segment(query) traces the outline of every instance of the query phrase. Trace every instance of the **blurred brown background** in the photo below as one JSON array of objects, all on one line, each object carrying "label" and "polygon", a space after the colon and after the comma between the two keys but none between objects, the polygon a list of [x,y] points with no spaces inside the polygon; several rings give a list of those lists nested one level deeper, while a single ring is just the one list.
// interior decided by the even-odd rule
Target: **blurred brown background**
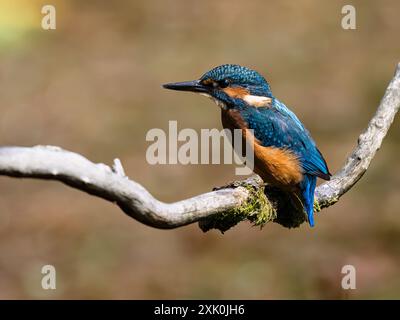
[{"label": "blurred brown background", "polygon": [[[310,130],[327,160],[332,172],[336,172],[352,149],[360,132],[373,114],[400,58],[398,1],[350,1],[357,9],[357,30],[342,30],[341,25],[341,9],[348,1],[198,1],[66,1],[0,0],[0,145],[27,145],[50,144],[81,153],[93,161],[110,164],[115,157],[120,157],[128,175],[142,184],[161,200],[174,201],[210,190],[235,178],[233,165],[183,166],[179,165],[149,166],[145,160],[146,132],[152,128],[168,129],[168,120],[177,120],[179,128],[221,128],[219,110],[210,101],[197,96],[166,91],[159,87],[162,83],[196,78],[212,67],[225,63],[241,64],[258,70],[270,81],[274,94],[291,107]],[[317,215],[315,228],[311,229],[305,224],[297,229],[289,230],[270,223],[261,231],[244,223],[222,235],[215,231],[203,234],[196,225],[168,231],[149,228],[125,216],[116,206],[54,182],[0,178],[0,298],[242,298],[246,299],[307,298],[400,298],[400,171],[398,164],[400,130],[397,118],[365,177],[334,206]],[[57,11],[57,29],[52,31],[41,30],[41,10],[43,4],[54,4]],[[57,290],[42,291],[40,269],[45,264],[53,264],[57,270]],[[341,289],[341,267],[350,263],[357,268],[357,289],[350,292]]]}]

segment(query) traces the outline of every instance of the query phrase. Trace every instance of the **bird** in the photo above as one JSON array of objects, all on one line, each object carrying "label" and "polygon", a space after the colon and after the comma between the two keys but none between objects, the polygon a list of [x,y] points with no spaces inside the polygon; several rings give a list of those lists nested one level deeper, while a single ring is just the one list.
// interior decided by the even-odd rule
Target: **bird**
[{"label": "bird", "polygon": [[234,64],[226,64],[215,67],[196,80],[163,84],[166,89],[197,93],[212,99],[221,108],[221,118],[223,127],[230,130],[241,129],[243,141],[252,135],[254,158],[254,171],[267,183],[283,191],[294,194],[300,201],[305,217],[311,227],[314,227],[314,195],[317,179],[330,180],[331,175],[326,162],[309,132],[295,114],[282,102],[275,97],[267,80],[258,72],[249,68]]}]

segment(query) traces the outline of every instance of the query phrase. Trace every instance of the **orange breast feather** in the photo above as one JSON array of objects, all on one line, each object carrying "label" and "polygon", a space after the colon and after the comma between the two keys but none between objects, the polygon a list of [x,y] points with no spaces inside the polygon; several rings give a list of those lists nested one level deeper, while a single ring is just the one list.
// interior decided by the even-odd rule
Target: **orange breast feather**
[{"label": "orange breast feather", "polygon": [[258,141],[254,142],[255,170],[254,171],[261,176],[263,180],[277,186],[290,189],[298,184],[302,179],[302,171],[297,158],[290,150],[271,147],[265,147],[260,145]]},{"label": "orange breast feather", "polygon": [[[291,189],[297,185],[303,179],[302,170],[299,161],[294,153],[287,149],[262,146],[260,142],[252,134],[248,129],[239,112],[235,110],[222,110],[222,121],[224,128],[232,129],[242,129],[242,133],[243,143],[247,140],[251,139],[254,152],[254,171],[261,176],[264,181],[285,189]],[[242,150],[245,150],[243,145]]]}]

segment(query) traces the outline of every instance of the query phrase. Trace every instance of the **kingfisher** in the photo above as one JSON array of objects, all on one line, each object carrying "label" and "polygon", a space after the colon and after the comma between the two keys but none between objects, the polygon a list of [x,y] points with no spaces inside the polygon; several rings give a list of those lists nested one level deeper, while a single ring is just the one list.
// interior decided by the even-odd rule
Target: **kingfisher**
[{"label": "kingfisher", "polygon": [[331,175],[325,160],[308,131],[295,114],[272,94],[271,88],[267,80],[257,72],[246,67],[232,64],[226,64],[214,68],[206,73],[197,80],[164,84],[163,87],[167,89],[192,92],[200,94],[212,99],[221,108],[221,118],[223,127],[229,130],[241,129],[243,142],[251,137],[254,151],[254,171],[267,183],[283,191],[294,194],[300,202],[310,226],[314,227],[314,194],[318,177],[328,181]]}]

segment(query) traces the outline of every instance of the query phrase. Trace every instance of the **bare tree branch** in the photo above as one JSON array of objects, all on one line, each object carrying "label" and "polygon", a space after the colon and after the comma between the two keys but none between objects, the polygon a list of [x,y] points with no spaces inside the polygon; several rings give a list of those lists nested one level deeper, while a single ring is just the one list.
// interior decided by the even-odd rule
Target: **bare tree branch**
[{"label": "bare tree branch", "polygon": [[21,147],[0,147],[0,174],[15,177],[57,180],[75,188],[116,203],[129,215],[135,219],[150,226],[160,228],[172,228],[192,223],[210,215],[224,211],[242,204],[248,196],[248,191],[243,188],[220,190],[204,194],[185,200],[170,204],[163,203],[155,199],[147,190],[137,183],[120,174],[119,170],[113,170],[105,164],[95,164],[78,154],[64,150],[60,148],[51,146],[36,146],[31,148]]},{"label": "bare tree branch", "polygon": [[[225,213],[237,213],[245,206],[254,211],[267,206],[277,214],[270,219],[279,221],[280,210],[283,201],[274,195],[274,191],[269,189],[264,190],[264,184],[258,176],[253,176],[243,181],[237,182],[223,188],[188,199],[169,204],[158,201],[142,186],[126,177],[120,161],[116,159],[112,168],[103,164],[96,164],[78,154],[50,146],[36,146],[31,148],[21,147],[0,147],[0,175],[13,177],[58,180],[72,187],[115,203],[126,213],[133,218],[149,226],[166,229],[178,227],[206,219]],[[333,176],[331,180],[316,188],[316,200],[321,208],[327,207],[333,204],[357,182],[366,171],[389,129],[400,106],[400,63],[374,116],[371,120],[365,132],[360,135],[357,145],[341,170]],[[266,197],[262,207],[248,204],[258,202],[260,196],[259,189]],[[259,216],[255,216],[253,220],[257,223]]]},{"label": "bare tree branch", "polygon": [[400,107],[400,62],[397,67],[393,78],[389,84],[377,110],[374,116],[370,121],[366,130],[359,136],[357,144],[341,170],[333,176],[331,180],[319,186],[316,190],[316,196],[321,208],[329,206],[335,199],[337,200],[350,189],[351,189],[367,170],[374,156],[381,146],[382,142],[394,120],[394,118]]}]

